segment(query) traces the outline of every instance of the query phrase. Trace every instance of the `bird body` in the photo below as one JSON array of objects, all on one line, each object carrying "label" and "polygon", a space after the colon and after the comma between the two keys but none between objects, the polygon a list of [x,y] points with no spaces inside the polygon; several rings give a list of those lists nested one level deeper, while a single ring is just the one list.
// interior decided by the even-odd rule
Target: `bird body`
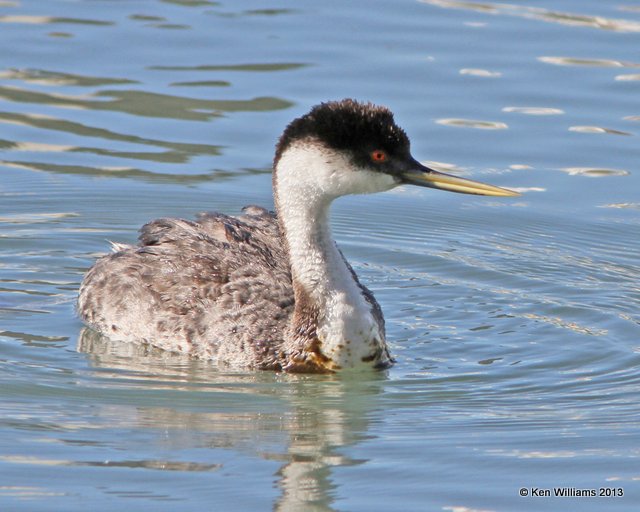
[{"label": "bird body", "polygon": [[410,156],[408,139],[386,108],[349,100],[321,104],[291,123],[278,142],[274,163],[273,185],[276,214],[255,206],[246,207],[239,218],[216,213],[201,214],[196,220],[158,219],[142,227],[138,246],[117,245],[114,253],[99,259],[85,276],[79,293],[78,310],[86,324],[112,339],[153,345],[162,349],[217,361],[221,366],[294,372],[330,372],[350,368],[387,368],[393,361],[387,346],[382,311],[369,290],[361,284],[331,236],[329,216],[332,200],[348,194],[381,192],[406,183],[468,193],[509,196],[514,192],[443,174],[422,166]]}]

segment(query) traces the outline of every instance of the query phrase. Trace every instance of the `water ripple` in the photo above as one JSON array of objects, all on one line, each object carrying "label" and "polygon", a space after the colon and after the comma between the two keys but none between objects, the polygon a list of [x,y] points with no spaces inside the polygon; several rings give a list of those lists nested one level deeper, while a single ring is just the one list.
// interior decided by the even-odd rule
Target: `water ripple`
[{"label": "water ripple", "polygon": [[462,75],[469,75],[473,76],[482,77],[494,78],[502,76],[501,72],[487,70],[483,69],[467,68],[463,68],[458,72]]},{"label": "water ripple", "polygon": [[542,56],[537,58],[541,62],[554,65],[567,66],[607,67],[614,67],[633,68],[640,67],[640,63],[610,59],[581,58],[560,56]]},{"label": "water ripple", "polygon": [[616,81],[640,81],[640,74],[624,74],[620,75],[617,75],[615,78]]},{"label": "water ripple", "polygon": [[54,86],[72,86],[93,87],[102,85],[131,84],[139,83],[137,81],[129,79],[86,76],[82,75],[37,69],[8,69],[4,71],[0,71],[0,79],[5,79],[18,80],[29,83],[41,85]]},{"label": "water ripple", "polygon": [[546,107],[525,107],[509,106],[502,109],[503,112],[524,114],[531,115],[560,115],[566,113],[561,109]]},{"label": "water ripple", "polygon": [[435,121],[438,124],[449,126],[490,130],[499,130],[508,129],[508,124],[501,122],[478,120],[455,118],[442,118]]},{"label": "water ripple", "polygon": [[419,0],[424,3],[444,8],[469,10],[487,14],[512,16],[571,26],[587,27],[616,32],[640,32],[640,23],[635,21],[623,19],[615,19],[549,10],[544,8],[510,4],[472,1],[450,0]]},{"label": "water ripple", "polygon": [[[55,174],[94,176],[117,178],[138,179],[153,182],[179,183],[186,184],[238,178],[239,172],[212,171],[204,173],[193,173],[189,174],[182,172],[169,173],[147,170],[129,166],[91,166],[60,164],[54,164],[47,162],[0,160],[0,164],[11,168],[35,171],[43,171]],[[270,169],[250,169],[245,169],[240,173],[253,174],[270,173]]]},{"label": "water ripple", "polygon": [[192,155],[220,155],[221,146],[206,144],[186,143],[142,137],[138,135],[121,133],[111,130],[88,125],[61,118],[32,113],[0,112],[0,123],[14,124],[24,126],[88,137],[92,137],[101,140],[109,140],[167,148],[177,152]]},{"label": "water ripple", "polygon": [[612,203],[603,205],[599,206],[602,208],[628,209],[631,209],[640,210],[640,203]]},{"label": "water ripple", "polygon": [[137,116],[206,121],[221,116],[223,112],[239,112],[248,111],[252,112],[280,110],[292,106],[291,102],[276,97],[260,97],[244,100],[208,100],[135,90],[106,90],[86,95],[72,95],[56,93],[45,93],[17,87],[0,86],[0,97],[12,102],[51,105],[61,107],[94,110],[105,110],[125,113]]},{"label": "water ripple", "polygon": [[221,464],[206,464],[194,462],[186,462],[163,460],[124,460],[116,461],[112,460],[100,461],[76,461],[60,459],[45,459],[35,456],[11,455],[1,455],[0,460],[6,462],[13,464],[25,464],[35,466],[83,466],[94,467],[137,468],[166,471],[188,471],[205,472],[217,470],[221,468]]},{"label": "water ripple", "polygon": [[105,26],[114,25],[116,22],[91,19],[86,19],[66,17],[38,16],[34,15],[4,15],[0,17],[0,23],[27,24],[45,25],[52,24],[74,24],[98,26]]},{"label": "water ripple", "polygon": [[628,176],[630,171],[619,169],[596,168],[586,167],[568,167],[559,169],[571,175],[577,175],[591,177],[598,177],[621,176]]},{"label": "water ripple", "polygon": [[631,136],[632,134],[628,132],[601,127],[597,126],[569,126],[569,131],[582,133],[599,134],[609,134],[616,135]]},{"label": "water ripple", "polygon": [[80,214],[73,212],[51,212],[47,213],[25,213],[0,216],[0,223],[21,224],[30,224],[48,222],[58,222],[63,219],[80,216]]},{"label": "water ripple", "polygon": [[285,71],[299,69],[308,66],[308,64],[302,63],[288,63],[284,62],[280,63],[276,62],[274,63],[254,63],[242,64],[220,65],[200,65],[190,66],[168,65],[159,65],[149,66],[148,69],[152,70],[175,71],[225,71],[248,72],[262,72]]}]

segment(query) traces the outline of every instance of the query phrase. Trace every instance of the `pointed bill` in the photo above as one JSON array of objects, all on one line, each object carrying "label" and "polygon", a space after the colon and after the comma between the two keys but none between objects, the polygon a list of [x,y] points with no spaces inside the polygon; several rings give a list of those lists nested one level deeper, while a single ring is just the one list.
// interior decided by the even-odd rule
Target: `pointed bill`
[{"label": "pointed bill", "polygon": [[404,183],[454,192],[459,193],[492,196],[510,197],[521,196],[518,192],[503,188],[467,179],[439,172],[422,165],[418,163],[418,167],[402,172],[401,177]]}]

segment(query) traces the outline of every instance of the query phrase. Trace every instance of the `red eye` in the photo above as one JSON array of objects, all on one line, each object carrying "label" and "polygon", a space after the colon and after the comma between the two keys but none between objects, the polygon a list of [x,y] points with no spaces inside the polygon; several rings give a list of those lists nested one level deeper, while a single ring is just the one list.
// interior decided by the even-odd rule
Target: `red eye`
[{"label": "red eye", "polygon": [[382,150],[375,150],[371,152],[370,156],[373,162],[380,163],[384,162],[386,161],[388,157],[386,153]]}]

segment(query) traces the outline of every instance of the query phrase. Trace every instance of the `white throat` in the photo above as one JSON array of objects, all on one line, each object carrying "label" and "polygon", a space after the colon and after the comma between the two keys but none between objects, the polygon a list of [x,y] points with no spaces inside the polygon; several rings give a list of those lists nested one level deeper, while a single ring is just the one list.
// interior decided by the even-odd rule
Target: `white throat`
[{"label": "white throat", "polygon": [[342,368],[360,366],[381,350],[386,353],[384,333],[373,314],[372,306],[365,298],[362,291],[332,238],[329,220],[330,205],[336,197],[350,193],[362,193],[386,190],[396,185],[391,177],[365,170],[351,170],[352,164],[343,156],[311,143],[297,145],[286,150],[278,162],[275,191],[279,215],[288,245],[293,279],[301,286],[320,311],[316,333],[321,344],[322,353]]}]

